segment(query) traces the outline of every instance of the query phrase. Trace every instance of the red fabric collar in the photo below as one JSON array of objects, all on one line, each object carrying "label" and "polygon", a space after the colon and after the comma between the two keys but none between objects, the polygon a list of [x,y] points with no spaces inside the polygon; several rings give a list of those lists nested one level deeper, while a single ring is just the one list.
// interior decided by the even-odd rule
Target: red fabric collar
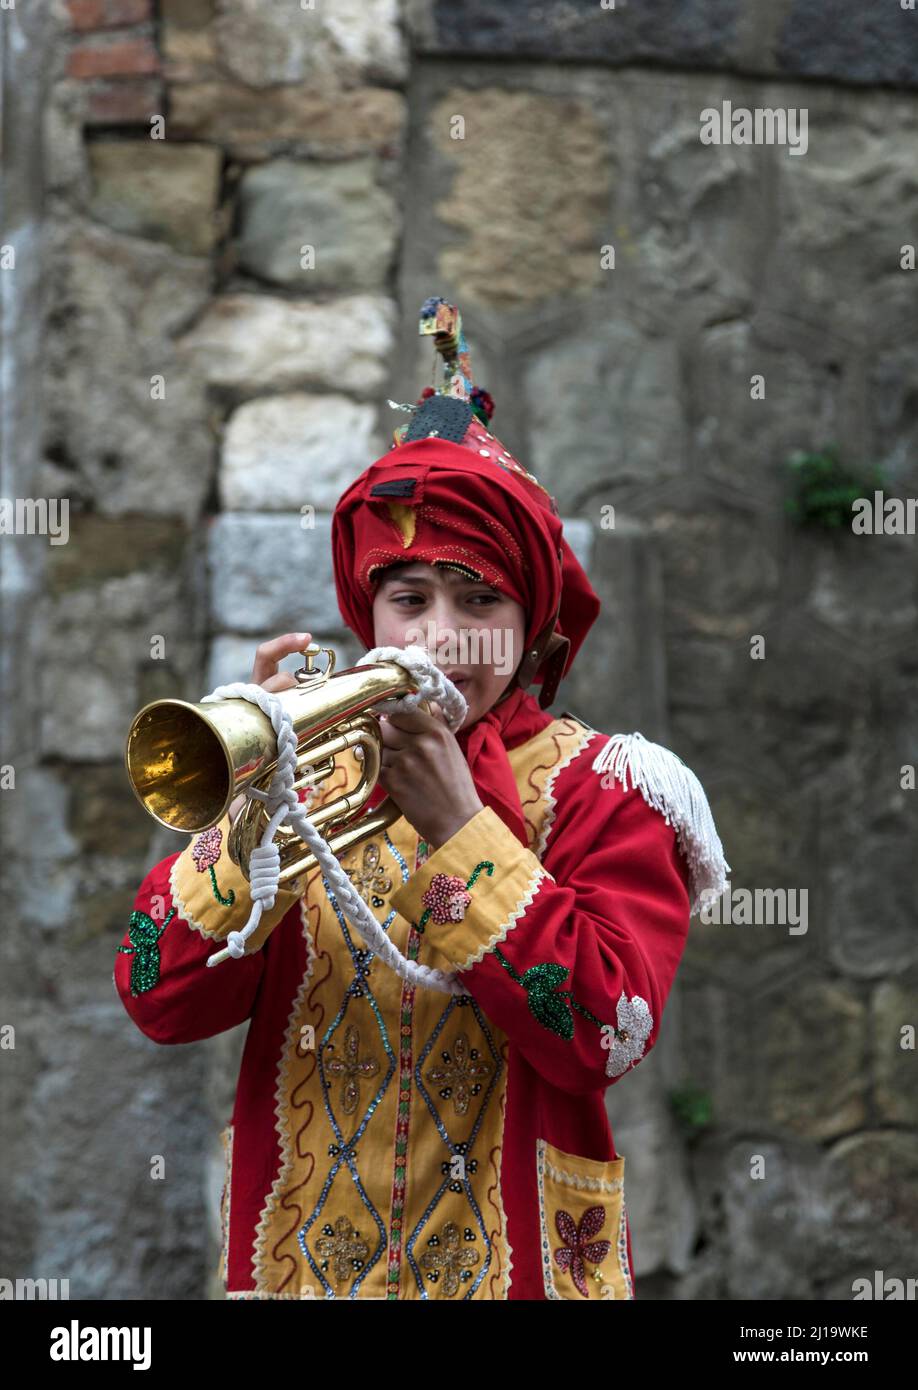
[{"label": "red fabric collar", "polygon": [[539,706],[538,700],[517,686],[508,696],[490,709],[470,726],[456,734],[457,740],[465,755],[479,795],[485,805],[490,805],[526,848],[530,847],[518,789],[507,752],[532,738],[552,721],[553,717]]}]

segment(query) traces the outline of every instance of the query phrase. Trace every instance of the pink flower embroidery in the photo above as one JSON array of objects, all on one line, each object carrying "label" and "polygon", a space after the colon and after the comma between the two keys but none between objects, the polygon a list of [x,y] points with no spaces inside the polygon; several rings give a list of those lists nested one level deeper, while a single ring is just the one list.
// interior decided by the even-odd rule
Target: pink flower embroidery
[{"label": "pink flower embroidery", "polygon": [[461,878],[437,872],[432,878],[429,886],[422,898],[423,907],[430,909],[434,922],[442,924],[461,921],[471,901],[471,894],[466,891],[466,885]]},{"label": "pink flower embroidery", "polygon": [[571,1216],[566,1210],[559,1210],[556,1215],[556,1224],[558,1232],[565,1244],[554,1252],[556,1262],[563,1271],[569,1271],[578,1290],[585,1299],[589,1297],[586,1281],[585,1261],[599,1265],[607,1256],[611,1247],[610,1240],[593,1240],[605,1223],[606,1213],[602,1206],[597,1205],[590,1208],[583,1213],[578,1227]]},{"label": "pink flower embroidery", "polygon": [[223,906],[232,906],[235,900],[235,891],[231,889],[228,897],[224,897],[218,887],[214,866],[221,856],[222,831],[217,825],[200,834],[192,847],[192,857],[200,874],[209,871],[215,899]]},{"label": "pink flower embroidery", "polygon": [[203,873],[218,861],[220,856],[222,840],[222,831],[217,825],[201,833],[192,847],[192,856],[199,872]]}]

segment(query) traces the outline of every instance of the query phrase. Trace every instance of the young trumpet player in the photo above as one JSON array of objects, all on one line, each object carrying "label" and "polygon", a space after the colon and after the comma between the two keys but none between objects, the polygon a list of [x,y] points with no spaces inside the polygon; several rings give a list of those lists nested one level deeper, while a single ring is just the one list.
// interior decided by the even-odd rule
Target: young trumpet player
[{"label": "young trumpet player", "polygon": [[[458,974],[468,991],[456,997],[408,984],[365,948],[315,869],[299,895],[280,889],[241,958],[207,970],[205,961],[250,915],[248,884],[225,850],[231,815],[150,870],[136,896],[134,918],[158,949],[139,970],[134,936],[126,934],[116,959],[115,980],[127,1012],[148,1037],[165,1044],[193,1042],[249,1021],[235,1104],[227,1130],[221,1268],[230,1298],[511,1299],[633,1299],[631,1235],[625,1201],[625,1157],[616,1153],[604,1093],[653,1048],[694,912],[707,892],[721,892],[728,868],[701,784],[674,753],[635,734],[606,736],[567,711],[555,717],[547,709],[599,612],[599,601],[566,539],[554,500],[490,432],[491,398],[473,384],[456,309],[433,299],[420,319],[445,359],[445,385],[427,393],[388,450],[344,492],[333,515],[334,578],[342,617],[367,648],[416,644],[419,631],[469,705],[462,726],[453,733],[437,708],[381,718],[384,760],[371,807],[388,791],[402,819],[341,858],[349,877],[404,956]],[[310,637],[291,633],[260,646],[251,679],[275,691],[294,683],[277,663]],[[357,781],[357,761],[343,761],[312,807]]]}]

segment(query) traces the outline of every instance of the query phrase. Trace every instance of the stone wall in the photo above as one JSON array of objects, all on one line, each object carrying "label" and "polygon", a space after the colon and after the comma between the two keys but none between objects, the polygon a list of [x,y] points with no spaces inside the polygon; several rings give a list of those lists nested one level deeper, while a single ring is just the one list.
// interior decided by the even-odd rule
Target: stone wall
[{"label": "stone wall", "polygon": [[[899,1039],[918,1011],[914,794],[900,787],[900,767],[918,762],[914,536],[859,537],[792,526],[784,510],[787,456],[837,440],[852,468],[883,464],[894,496],[918,487],[915,279],[899,262],[917,230],[918,13],[846,0],[645,0],[641,5],[519,0],[317,0],[314,9],[232,0],[72,0],[3,19],[3,242],[17,245],[16,274],[4,273],[2,495],[70,498],[69,543],[0,537],[4,761],[17,775],[4,797],[4,1011],[17,1039],[3,1066],[5,1273],[70,1278],[72,1297],[219,1297],[214,1274],[222,1156],[215,1135],[229,1117],[244,1029],[190,1048],[157,1048],[136,1031],[106,983],[143,873],[177,845],[134,806],[121,764],[127,724],[144,702],[247,677],[259,641],[305,627],[348,663],[362,653],[336,613],[328,517],[345,483],[384,450],[400,417],[385,402],[415,400],[432,367],[415,331],[419,304],[433,292],[460,303],[477,379],[494,395],[496,433],[552,489],[605,609],[557,703],[606,731],[637,729],[675,749],[705,782],[737,887],[808,890],[809,931],[695,922],[658,1048],[607,1095],[617,1146],[626,1155],[639,1296],[667,1298],[848,1298],[856,1274],[912,1274],[918,1213],[915,1055]],[[699,112],[722,104],[809,109],[809,149],[700,143]],[[148,1176],[154,1154],[166,1157],[165,1182]]]}]

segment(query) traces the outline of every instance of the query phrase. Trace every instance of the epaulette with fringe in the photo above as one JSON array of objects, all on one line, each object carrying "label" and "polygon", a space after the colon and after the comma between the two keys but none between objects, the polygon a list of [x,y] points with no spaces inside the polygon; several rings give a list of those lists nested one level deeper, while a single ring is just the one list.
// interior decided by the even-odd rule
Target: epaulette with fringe
[{"label": "epaulette with fringe", "polygon": [[724,891],[730,867],[726,861],[705,791],[696,775],[676,754],[664,746],[645,739],[640,732],[613,734],[593,760],[592,767],[596,773],[611,775],[621,781],[624,791],[629,789],[628,777],[650,806],[662,814],[666,822],[675,828],[679,848],[687,860],[690,876],[690,914],[694,915],[703,906]]}]

